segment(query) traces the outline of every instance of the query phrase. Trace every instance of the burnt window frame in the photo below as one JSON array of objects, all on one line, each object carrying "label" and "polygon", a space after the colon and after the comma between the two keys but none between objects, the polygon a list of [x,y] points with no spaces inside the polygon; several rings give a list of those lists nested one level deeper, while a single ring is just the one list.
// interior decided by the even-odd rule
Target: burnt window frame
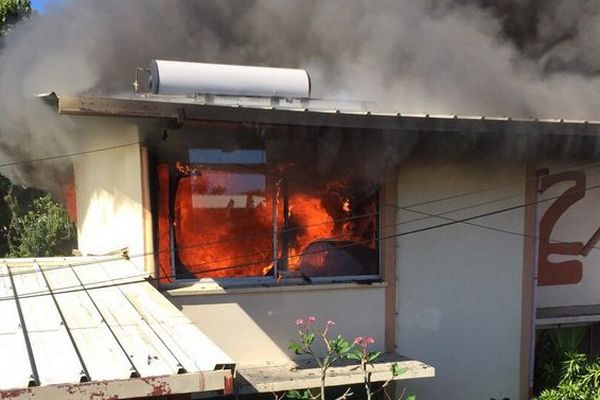
[{"label": "burnt window frame", "polygon": [[[279,260],[274,262],[273,273],[269,276],[212,277],[201,278],[197,277],[178,277],[177,268],[178,259],[176,255],[175,238],[173,223],[174,217],[174,206],[176,186],[173,179],[169,179],[169,240],[170,270],[166,280],[159,277],[159,284],[164,286],[181,284],[186,285],[199,283],[204,284],[215,283],[223,287],[251,286],[260,285],[274,286],[301,285],[316,283],[320,284],[333,283],[350,283],[354,282],[363,283],[380,282],[384,281],[383,272],[383,247],[381,242],[382,226],[382,218],[383,184],[377,185],[375,204],[376,208],[375,215],[375,238],[376,246],[375,255],[376,259],[375,264],[376,274],[356,275],[314,276],[308,277],[288,275],[284,272],[283,280],[278,279],[278,273],[283,272],[278,269]],[[169,164],[171,170],[175,165],[175,159],[160,159],[160,150],[154,149],[152,153],[151,162],[149,166],[152,183],[152,207],[154,239],[154,246],[157,251],[156,261],[157,271],[161,275],[161,268],[159,258],[160,247],[159,243],[158,214],[158,199],[159,195],[158,172],[157,167],[161,164]],[[228,150],[224,146],[204,145],[192,140],[181,146],[187,155],[193,149],[207,149]],[[279,234],[277,227],[277,222],[275,215],[272,221],[274,241],[272,247],[274,256],[279,251],[279,244],[274,237]],[[269,165],[268,149],[264,145],[261,149],[265,151],[267,155],[265,166]],[[191,164],[189,159],[179,157],[178,161]],[[270,168],[265,167],[265,176],[269,174]],[[276,189],[272,188],[274,197]]]}]

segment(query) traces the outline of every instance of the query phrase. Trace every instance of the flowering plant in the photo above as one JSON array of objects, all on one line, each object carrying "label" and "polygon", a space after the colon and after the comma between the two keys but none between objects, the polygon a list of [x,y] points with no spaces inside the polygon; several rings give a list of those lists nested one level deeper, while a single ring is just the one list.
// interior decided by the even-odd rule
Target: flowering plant
[{"label": "flowering plant", "polygon": [[[321,369],[320,382],[320,393],[314,394],[310,389],[300,392],[295,390],[287,392],[287,397],[291,399],[306,400],[326,400],[325,393],[327,371],[338,359],[352,359],[360,362],[364,376],[364,387],[367,400],[371,400],[373,396],[382,391],[398,376],[406,372],[407,368],[401,368],[396,362],[391,365],[391,377],[374,391],[371,380],[371,371],[373,364],[381,354],[381,352],[369,350],[369,346],[376,342],[372,336],[358,336],[351,343],[340,335],[330,338],[330,331],[335,325],[334,320],[327,320],[323,328],[316,327],[316,319],[313,315],[308,317],[295,319],[295,324],[298,330],[299,341],[292,341],[289,345],[289,349],[298,355],[310,355]],[[325,353],[321,355],[317,354],[313,348],[317,338],[325,347]],[[352,388],[348,387],[346,391],[334,400],[343,400],[353,395]],[[410,395],[405,400],[414,400],[415,396]],[[399,398],[404,398],[404,391]]]}]

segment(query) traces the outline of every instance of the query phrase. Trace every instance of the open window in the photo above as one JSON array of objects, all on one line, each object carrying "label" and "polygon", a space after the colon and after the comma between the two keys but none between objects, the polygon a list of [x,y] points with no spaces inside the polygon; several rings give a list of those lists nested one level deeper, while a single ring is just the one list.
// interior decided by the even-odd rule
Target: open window
[{"label": "open window", "polygon": [[378,223],[378,192],[375,185],[359,181],[343,174],[321,176],[312,166],[290,160],[279,162],[270,159],[267,149],[247,149],[225,150],[214,148],[188,148],[186,154],[180,154],[180,160],[157,163],[158,189],[158,241],[160,273],[163,281],[212,278],[243,281],[310,280],[344,280],[377,279],[379,274]]}]

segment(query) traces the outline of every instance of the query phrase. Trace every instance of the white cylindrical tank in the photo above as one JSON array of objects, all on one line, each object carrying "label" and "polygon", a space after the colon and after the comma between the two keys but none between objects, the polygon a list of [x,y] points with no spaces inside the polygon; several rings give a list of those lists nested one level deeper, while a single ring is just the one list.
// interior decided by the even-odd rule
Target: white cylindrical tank
[{"label": "white cylindrical tank", "polygon": [[161,60],[153,60],[150,64],[149,88],[152,93],[170,95],[182,95],[203,94],[280,97],[286,97],[303,98],[310,97],[311,85],[309,76],[306,70],[218,64],[199,63]]}]

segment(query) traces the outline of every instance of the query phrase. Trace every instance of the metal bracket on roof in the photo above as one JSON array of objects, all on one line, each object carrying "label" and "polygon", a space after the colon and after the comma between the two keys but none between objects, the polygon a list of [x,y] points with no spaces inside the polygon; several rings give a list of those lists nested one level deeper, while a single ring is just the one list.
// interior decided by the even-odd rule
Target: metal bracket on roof
[{"label": "metal bracket on roof", "polygon": [[42,93],[34,96],[43,100],[47,103],[54,106],[58,106],[59,99],[58,95],[54,92],[49,92],[51,93]]}]

